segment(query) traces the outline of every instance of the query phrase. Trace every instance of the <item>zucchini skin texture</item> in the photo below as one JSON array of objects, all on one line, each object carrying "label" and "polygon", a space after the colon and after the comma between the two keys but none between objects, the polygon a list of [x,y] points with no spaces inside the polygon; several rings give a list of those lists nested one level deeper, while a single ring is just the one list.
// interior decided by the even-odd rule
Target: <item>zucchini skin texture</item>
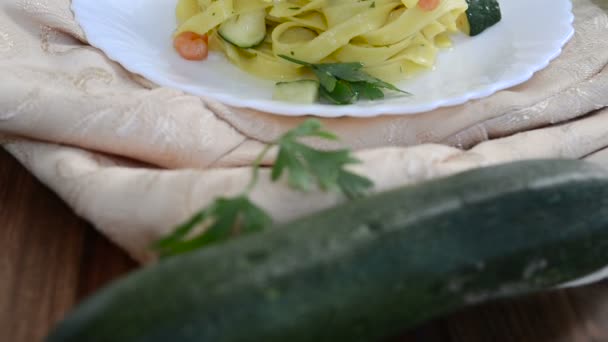
[{"label": "zucchini skin texture", "polygon": [[466,12],[470,28],[469,36],[474,36],[478,35],[502,20],[502,15],[500,6],[497,0],[466,0],[470,8]]},{"label": "zucchini skin texture", "polygon": [[608,173],[598,166],[578,161],[544,160],[519,162],[476,170],[363,198],[272,229],[163,261],[138,271],[111,285],[86,301],[60,324],[47,341],[319,341],[377,341],[428,319],[478,302],[539,291],[588,274],[605,266],[608,253]]}]

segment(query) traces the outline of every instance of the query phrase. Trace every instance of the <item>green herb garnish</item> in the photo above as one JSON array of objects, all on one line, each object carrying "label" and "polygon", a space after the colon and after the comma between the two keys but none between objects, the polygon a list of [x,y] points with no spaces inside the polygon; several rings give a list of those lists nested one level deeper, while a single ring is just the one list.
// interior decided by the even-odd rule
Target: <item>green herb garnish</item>
[{"label": "green herb garnish", "polygon": [[[249,194],[257,183],[262,162],[272,148],[278,147],[278,154],[271,175],[273,182],[286,175],[289,186],[302,191],[308,191],[315,185],[323,190],[337,190],[349,198],[361,197],[373,184],[370,180],[344,169],[349,165],[359,163],[348,149],[329,151],[323,151],[312,148],[302,143],[301,138],[318,138],[326,140],[338,140],[334,134],[323,129],[320,122],[314,119],[309,119],[266,146],[254,162],[252,170],[252,178],[246,189],[240,195],[230,198],[218,198],[209,206],[201,210],[186,222],[175,229],[173,233],[155,243],[153,247],[163,257],[171,256],[184,253],[226,240],[232,237],[262,230],[270,225],[272,221],[268,214],[249,199]],[[201,233],[194,233],[194,228],[205,228]],[[341,85],[337,84],[334,88],[338,89]]]},{"label": "green herb garnish", "polygon": [[331,103],[342,105],[351,104],[362,98],[372,100],[383,99],[385,95],[383,89],[399,92],[406,95],[411,95],[411,94],[398,88],[391,84],[383,81],[364,72],[362,63],[355,62],[351,63],[328,63],[314,64],[301,61],[285,55],[278,55],[282,58],[294,63],[309,67],[317,77],[320,84],[320,94],[322,98]]}]

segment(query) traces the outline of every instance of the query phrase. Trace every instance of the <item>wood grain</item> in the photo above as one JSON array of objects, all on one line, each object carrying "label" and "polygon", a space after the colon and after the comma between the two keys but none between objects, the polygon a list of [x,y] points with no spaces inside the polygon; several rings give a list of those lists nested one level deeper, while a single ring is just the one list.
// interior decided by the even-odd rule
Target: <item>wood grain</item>
[{"label": "wood grain", "polygon": [[[83,298],[111,281],[137,266],[128,256],[97,233],[90,225],[78,218],[50,191],[32,177],[4,150],[0,149],[0,332],[2,341],[22,342],[39,341],[48,333],[49,329]],[[392,340],[396,342],[585,342],[597,342],[608,341],[608,281],[574,290],[549,292],[527,297],[489,303],[457,312],[408,332]]]},{"label": "wood grain", "polygon": [[77,217],[51,192],[38,182],[9,155],[0,148],[0,330],[3,341],[28,342],[40,340],[59,319],[83,297],[106,283],[136,266],[124,253],[99,235],[85,222]]}]

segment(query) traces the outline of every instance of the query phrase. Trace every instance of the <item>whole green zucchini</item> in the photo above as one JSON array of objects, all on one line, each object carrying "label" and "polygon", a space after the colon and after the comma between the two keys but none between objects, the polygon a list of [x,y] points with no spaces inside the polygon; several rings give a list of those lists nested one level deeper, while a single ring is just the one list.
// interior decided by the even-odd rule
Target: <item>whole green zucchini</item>
[{"label": "whole green zucchini", "polygon": [[545,289],[587,274],[604,266],[608,261],[608,175],[604,169],[583,162],[562,160],[521,162],[475,170],[357,200],[282,226],[170,259],[140,270],[113,284],[87,300],[61,323],[47,341],[210,341],[214,342],[231,341],[376,341],[432,317],[481,301]]}]

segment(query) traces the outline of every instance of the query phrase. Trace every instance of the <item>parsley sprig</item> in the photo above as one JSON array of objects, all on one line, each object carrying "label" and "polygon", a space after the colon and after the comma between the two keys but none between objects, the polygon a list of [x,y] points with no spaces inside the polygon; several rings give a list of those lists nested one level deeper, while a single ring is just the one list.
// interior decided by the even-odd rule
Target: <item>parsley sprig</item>
[{"label": "parsley sprig", "polygon": [[402,90],[391,84],[381,80],[368,74],[363,71],[363,64],[358,62],[346,63],[330,63],[312,64],[283,55],[278,55],[282,58],[294,63],[305,66],[311,69],[318,79],[320,84],[320,96],[331,103],[342,105],[351,104],[362,98],[372,100],[382,99],[385,95],[383,89],[389,90],[401,93],[405,95],[411,95],[411,93]]},{"label": "parsley sprig", "polygon": [[[176,228],[173,233],[156,242],[153,247],[162,257],[166,257],[184,253],[226,240],[235,236],[259,231],[271,225],[272,220],[268,214],[250,200],[249,195],[257,183],[262,162],[273,148],[278,147],[278,154],[271,173],[271,179],[276,182],[285,175],[289,186],[302,191],[309,191],[315,186],[326,191],[339,191],[349,198],[361,197],[373,184],[370,180],[345,169],[349,165],[359,163],[348,149],[328,151],[318,150],[304,144],[301,140],[307,138],[317,138],[334,141],[338,139],[334,134],[324,129],[318,120],[310,119],[280,137],[275,141],[267,145],[254,161],[251,180],[244,191],[235,197],[219,197],[207,207],[202,209],[187,221]],[[195,228],[202,228],[202,232],[195,232]]]}]

